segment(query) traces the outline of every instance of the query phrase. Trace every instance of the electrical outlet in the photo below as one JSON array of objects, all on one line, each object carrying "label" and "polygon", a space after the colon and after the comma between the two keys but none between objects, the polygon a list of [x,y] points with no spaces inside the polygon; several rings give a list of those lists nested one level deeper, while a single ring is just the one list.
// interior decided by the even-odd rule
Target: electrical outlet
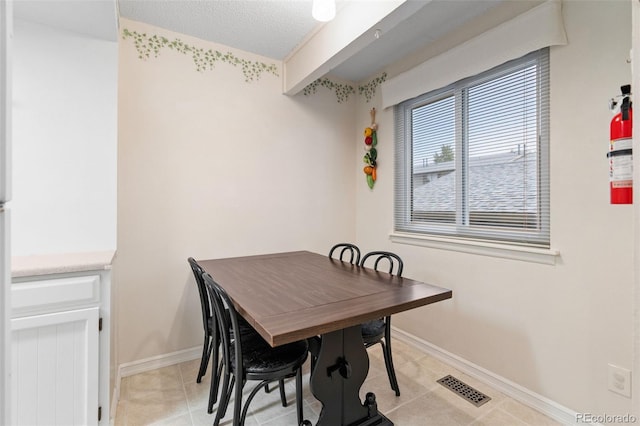
[{"label": "electrical outlet", "polygon": [[608,389],[613,392],[617,393],[630,398],[631,396],[631,371],[627,369],[617,366],[608,363]]}]

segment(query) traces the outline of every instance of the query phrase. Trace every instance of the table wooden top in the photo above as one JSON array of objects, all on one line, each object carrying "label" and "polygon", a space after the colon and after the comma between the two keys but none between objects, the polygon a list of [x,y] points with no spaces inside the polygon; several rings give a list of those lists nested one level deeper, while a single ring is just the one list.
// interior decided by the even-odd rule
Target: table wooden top
[{"label": "table wooden top", "polygon": [[230,296],[239,312],[272,346],[276,346],[355,325],[378,318],[443,300],[453,297],[451,290],[369,269],[356,266],[315,253],[301,251],[263,255],[197,261]]}]

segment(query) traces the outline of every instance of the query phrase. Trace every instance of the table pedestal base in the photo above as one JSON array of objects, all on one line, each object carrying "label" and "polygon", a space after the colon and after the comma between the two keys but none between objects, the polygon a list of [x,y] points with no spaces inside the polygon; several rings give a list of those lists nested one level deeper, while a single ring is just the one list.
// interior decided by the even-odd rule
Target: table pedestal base
[{"label": "table pedestal base", "polygon": [[377,411],[376,396],[372,393],[367,394],[363,404],[359,397],[359,391],[366,378],[369,367],[369,358],[362,339],[360,324],[339,331],[323,334],[317,358],[311,376],[311,388],[313,395],[324,404],[317,423],[318,426],[393,426],[392,422]]}]

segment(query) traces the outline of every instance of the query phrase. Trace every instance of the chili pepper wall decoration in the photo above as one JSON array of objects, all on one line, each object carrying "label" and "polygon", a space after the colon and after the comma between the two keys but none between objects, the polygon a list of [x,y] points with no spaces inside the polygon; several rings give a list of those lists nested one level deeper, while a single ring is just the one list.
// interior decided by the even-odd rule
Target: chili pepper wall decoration
[{"label": "chili pepper wall decoration", "polygon": [[364,131],[364,135],[365,151],[367,151],[362,159],[366,165],[363,169],[366,176],[367,183],[369,188],[373,189],[377,176],[377,131],[378,126],[375,120],[376,109],[374,108],[370,110],[371,119],[371,123],[370,127],[366,127]]}]

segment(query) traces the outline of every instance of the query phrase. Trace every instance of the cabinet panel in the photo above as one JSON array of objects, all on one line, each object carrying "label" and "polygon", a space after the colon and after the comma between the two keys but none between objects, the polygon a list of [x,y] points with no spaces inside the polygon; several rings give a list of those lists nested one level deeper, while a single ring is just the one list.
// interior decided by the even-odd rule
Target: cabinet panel
[{"label": "cabinet panel", "polygon": [[99,307],[12,319],[12,407],[11,414],[13,425],[98,425],[98,419],[98,348],[99,330],[98,332]]}]

